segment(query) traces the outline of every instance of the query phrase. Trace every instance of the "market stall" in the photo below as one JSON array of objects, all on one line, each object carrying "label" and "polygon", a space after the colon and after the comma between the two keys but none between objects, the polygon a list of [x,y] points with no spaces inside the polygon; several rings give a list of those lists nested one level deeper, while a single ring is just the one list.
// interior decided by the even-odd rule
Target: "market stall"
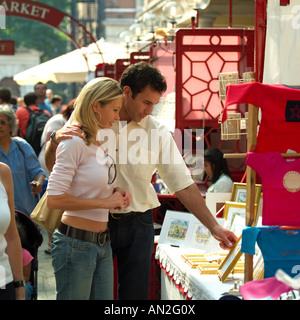
[{"label": "market stall", "polygon": [[[221,103],[221,139],[239,141],[242,136],[246,136],[246,152],[238,152],[235,148],[225,155],[228,159],[239,159],[247,165],[246,169],[245,200],[243,211],[243,227],[238,242],[221,263],[209,275],[200,273],[191,263],[187,264],[182,258],[187,253],[187,248],[175,248],[170,244],[158,244],[156,255],[162,269],[162,294],[167,298],[177,297],[174,287],[180,290],[185,297],[197,299],[219,299],[223,293],[235,289],[234,281],[243,281],[238,288],[239,296],[244,299],[299,299],[299,281],[296,280],[300,263],[299,247],[300,227],[299,203],[300,195],[300,146],[299,142],[300,122],[300,91],[295,77],[300,71],[292,49],[297,42],[296,22],[298,18],[298,11],[293,9],[297,2],[273,0],[263,1],[256,0],[256,53],[254,78],[246,81],[239,67],[224,70],[220,69],[219,76],[219,96]],[[186,90],[180,89],[187,99],[189,92],[193,100],[188,100],[178,97],[176,120],[180,121],[181,117],[187,115],[185,121],[199,119],[195,116],[196,108],[187,109],[196,99],[197,93],[190,91],[188,76],[186,70],[177,72],[177,82],[182,80]],[[243,256],[243,279],[231,275]],[[187,64],[197,55],[192,55],[191,48],[182,53],[182,62],[188,56]],[[241,210],[234,209],[236,214],[241,217]],[[221,87],[223,91],[225,99],[220,98]],[[234,204],[227,203],[227,212]],[[218,254],[208,249],[206,254]],[[197,261],[201,264],[207,265],[207,261]],[[259,190],[257,181],[262,182]],[[227,277],[222,278],[225,269]],[[197,259],[201,258],[200,248]],[[289,29],[289,38],[285,35]],[[200,48],[198,56],[202,55]]]}]

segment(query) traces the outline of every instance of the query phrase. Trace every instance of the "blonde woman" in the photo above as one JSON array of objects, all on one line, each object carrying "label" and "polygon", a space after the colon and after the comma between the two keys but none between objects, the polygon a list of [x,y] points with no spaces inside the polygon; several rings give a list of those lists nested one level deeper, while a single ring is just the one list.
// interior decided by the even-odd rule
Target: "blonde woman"
[{"label": "blonde woman", "polygon": [[96,78],[86,84],[80,93],[75,103],[75,108],[70,123],[81,127],[84,133],[84,138],[75,136],[71,139],[64,140],[59,143],[56,153],[56,162],[49,177],[47,202],[50,208],[62,208],[64,211],[60,225],[54,233],[51,247],[52,262],[54,269],[56,280],[57,299],[85,300],[90,299],[113,299],[113,266],[109,232],[107,226],[109,209],[129,206],[131,198],[130,192],[113,187],[116,176],[116,166],[112,157],[108,154],[97,140],[98,130],[110,128],[114,122],[119,120],[119,112],[122,106],[122,91],[117,81],[109,78]]}]

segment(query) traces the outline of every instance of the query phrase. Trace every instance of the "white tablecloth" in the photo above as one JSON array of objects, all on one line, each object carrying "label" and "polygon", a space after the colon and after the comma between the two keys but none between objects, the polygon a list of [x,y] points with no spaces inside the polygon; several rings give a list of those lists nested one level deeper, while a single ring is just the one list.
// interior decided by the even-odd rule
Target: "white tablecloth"
[{"label": "white tablecloth", "polygon": [[[224,293],[228,293],[234,286],[234,282],[240,283],[243,279],[243,274],[230,275],[224,283],[219,279],[218,275],[201,275],[197,269],[194,269],[188,266],[181,257],[182,254],[193,253],[197,252],[201,254],[201,252],[191,249],[188,253],[187,249],[183,249],[164,244],[158,244],[156,250],[155,258],[159,260],[163,269],[161,282],[162,286],[161,299],[164,300],[178,299],[179,295],[177,285],[181,286],[184,292],[185,296],[194,300],[218,300]],[[167,272],[167,275],[163,272]],[[172,276],[172,282],[170,279]]]}]

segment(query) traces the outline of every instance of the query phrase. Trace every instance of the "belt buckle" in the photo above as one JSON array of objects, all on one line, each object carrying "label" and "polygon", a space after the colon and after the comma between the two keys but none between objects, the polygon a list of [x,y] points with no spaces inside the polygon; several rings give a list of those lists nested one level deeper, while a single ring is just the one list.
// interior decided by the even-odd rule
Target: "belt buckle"
[{"label": "belt buckle", "polygon": [[99,233],[98,234],[97,239],[97,243],[101,246],[102,246],[106,243],[108,235],[107,232],[101,232]]},{"label": "belt buckle", "polygon": [[115,214],[114,213],[110,213],[113,219],[114,219],[118,220],[122,218],[123,217],[118,216],[120,217],[115,216]]}]

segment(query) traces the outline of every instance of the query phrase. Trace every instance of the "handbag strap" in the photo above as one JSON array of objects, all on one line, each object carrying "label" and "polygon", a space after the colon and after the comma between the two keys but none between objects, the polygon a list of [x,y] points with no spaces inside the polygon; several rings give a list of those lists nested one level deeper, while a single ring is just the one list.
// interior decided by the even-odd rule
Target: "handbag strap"
[{"label": "handbag strap", "polygon": [[22,154],[25,159],[25,153],[18,141],[17,138],[13,137],[15,138],[12,138],[12,139],[16,144],[18,148]]}]

